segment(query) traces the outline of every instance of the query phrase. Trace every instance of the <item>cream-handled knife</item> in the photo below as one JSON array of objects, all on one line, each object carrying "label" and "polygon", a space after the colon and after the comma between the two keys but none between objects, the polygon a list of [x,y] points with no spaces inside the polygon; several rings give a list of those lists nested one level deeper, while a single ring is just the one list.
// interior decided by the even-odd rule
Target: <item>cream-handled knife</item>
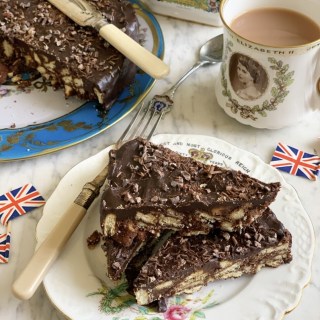
[{"label": "cream-handled knife", "polygon": [[154,78],[159,79],[165,77],[169,72],[169,67],[160,59],[143,47],[114,25],[109,23],[100,13],[85,0],[47,0],[75,22],[81,26],[90,26],[96,29],[102,37],[120,52],[145,72]]},{"label": "cream-handled knife", "polygon": [[106,179],[108,167],[106,166],[92,181],[85,184],[79,194],[71,205],[66,210],[62,215],[53,229],[39,246],[31,259],[19,276],[14,282],[12,286],[12,291],[16,297],[23,300],[27,300],[31,298],[43,280],[47,273],[58,257],[71,236],[85,215],[88,209],[99,194],[100,190]]}]

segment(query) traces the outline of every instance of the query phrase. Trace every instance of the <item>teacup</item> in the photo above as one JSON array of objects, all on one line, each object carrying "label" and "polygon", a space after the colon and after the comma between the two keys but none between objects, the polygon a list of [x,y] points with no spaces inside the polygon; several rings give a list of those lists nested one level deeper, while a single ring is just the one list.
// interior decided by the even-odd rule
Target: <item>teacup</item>
[{"label": "teacup", "polygon": [[[223,0],[220,6],[220,15],[224,28],[224,55],[216,85],[216,96],[219,104],[227,114],[242,123],[258,128],[276,129],[295,124],[311,111],[320,109],[320,2],[315,0]],[[307,37],[296,42],[286,35],[280,37],[280,31],[272,35],[272,29],[276,24],[276,18],[267,16],[275,12],[287,15],[296,14],[302,19],[302,23],[310,23],[310,31],[294,19],[294,23],[308,32],[303,36]],[[263,32],[263,24],[269,21],[270,25],[266,27],[267,32]],[[251,13],[251,16],[247,17],[241,15]],[[264,35],[259,35],[259,27],[261,31]],[[287,21],[281,18],[280,22]]]}]

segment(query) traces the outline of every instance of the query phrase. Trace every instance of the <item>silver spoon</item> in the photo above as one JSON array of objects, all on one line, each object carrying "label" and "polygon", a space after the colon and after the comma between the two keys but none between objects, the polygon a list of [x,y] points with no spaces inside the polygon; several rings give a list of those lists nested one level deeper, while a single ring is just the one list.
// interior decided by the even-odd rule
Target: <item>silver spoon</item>
[{"label": "silver spoon", "polygon": [[[147,114],[150,114],[150,117],[146,125],[142,131],[145,131],[146,127],[151,123],[154,118],[156,118],[156,123],[150,133],[147,139],[151,138],[155,130],[163,115],[171,110],[171,108],[173,105],[173,98],[176,91],[179,86],[193,73],[201,67],[206,65],[218,63],[222,61],[223,49],[223,34],[221,34],[209,40],[200,48],[199,57],[198,61],[193,65],[191,69],[184,74],[169,90],[160,95],[155,95],[150,101],[145,109],[145,113],[140,121],[142,122]],[[140,112],[143,108],[141,105],[140,109],[134,118],[130,125],[134,124],[137,117],[139,116]],[[126,130],[123,135],[124,136],[128,135],[127,134]]]},{"label": "silver spoon", "polygon": [[168,90],[163,94],[168,96],[172,99],[174,94],[177,89],[190,75],[201,67],[210,64],[214,64],[218,63],[222,61],[223,47],[223,34],[221,34],[207,41],[200,49],[199,56],[199,60],[194,64],[192,68],[188,71]]}]

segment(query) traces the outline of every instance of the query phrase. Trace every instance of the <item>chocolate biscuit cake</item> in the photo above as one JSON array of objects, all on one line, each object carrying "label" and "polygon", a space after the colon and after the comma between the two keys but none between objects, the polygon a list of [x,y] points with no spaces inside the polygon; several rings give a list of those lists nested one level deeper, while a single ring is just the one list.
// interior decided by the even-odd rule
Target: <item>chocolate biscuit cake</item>
[{"label": "chocolate biscuit cake", "polygon": [[[96,99],[107,108],[117,97],[124,87],[133,81],[136,71],[136,67],[120,53],[99,36],[98,32],[92,28],[81,27],[76,24],[48,2],[39,0],[1,0],[0,5],[0,62],[6,65],[9,69],[14,66],[20,70],[22,65],[26,70],[32,69],[36,70],[56,88],[63,88],[66,98],[75,95],[84,99]],[[135,40],[139,41],[138,22],[133,7],[126,0],[87,0],[99,10],[109,22],[123,30]]]},{"label": "chocolate biscuit cake", "polygon": [[280,188],[280,183],[265,183],[249,176],[239,171],[229,170],[216,166],[203,164],[189,157],[182,156],[160,145],[156,145],[141,138],[137,138],[124,144],[120,149],[110,151],[110,157],[108,177],[109,184],[102,197],[100,214],[102,231],[105,237],[109,237],[123,246],[130,247],[138,234],[142,232],[150,233],[157,237],[164,229],[177,230],[183,235],[207,234],[213,227],[231,231],[249,224],[262,214],[266,208],[275,198]]},{"label": "chocolate biscuit cake", "polygon": [[208,283],[216,280],[239,277],[245,274],[254,274],[264,267],[277,267],[292,260],[291,249],[292,237],[290,233],[276,217],[271,210],[267,209],[264,214],[249,226],[245,227],[240,231],[229,232],[217,229],[212,230],[208,235],[201,235],[186,237],[176,234],[170,237],[160,248],[158,252],[148,259],[133,282],[134,292],[138,304],[145,305],[162,298],[187,293],[195,292]]}]

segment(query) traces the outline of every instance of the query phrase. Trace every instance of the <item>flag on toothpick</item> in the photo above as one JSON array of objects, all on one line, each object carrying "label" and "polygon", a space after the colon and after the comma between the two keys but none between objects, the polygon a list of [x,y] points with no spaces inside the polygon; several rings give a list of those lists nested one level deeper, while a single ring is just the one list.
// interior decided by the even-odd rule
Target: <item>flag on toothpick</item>
[{"label": "flag on toothpick", "polygon": [[286,145],[280,142],[277,146],[270,163],[273,167],[291,174],[303,177],[312,180],[316,180],[319,173],[320,167],[320,156],[316,155],[305,152],[291,146]]},{"label": "flag on toothpick", "polygon": [[0,196],[0,221],[3,225],[7,225],[8,221],[9,221],[19,216],[23,215],[32,210],[45,204],[45,200],[36,189],[33,185],[27,184],[23,186],[8,192]]},{"label": "flag on toothpick", "polygon": [[0,234],[0,263],[8,263],[9,257],[10,248],[11,234],[11,227],[10,223],[9,223],[6,230],[6,233]]}]

